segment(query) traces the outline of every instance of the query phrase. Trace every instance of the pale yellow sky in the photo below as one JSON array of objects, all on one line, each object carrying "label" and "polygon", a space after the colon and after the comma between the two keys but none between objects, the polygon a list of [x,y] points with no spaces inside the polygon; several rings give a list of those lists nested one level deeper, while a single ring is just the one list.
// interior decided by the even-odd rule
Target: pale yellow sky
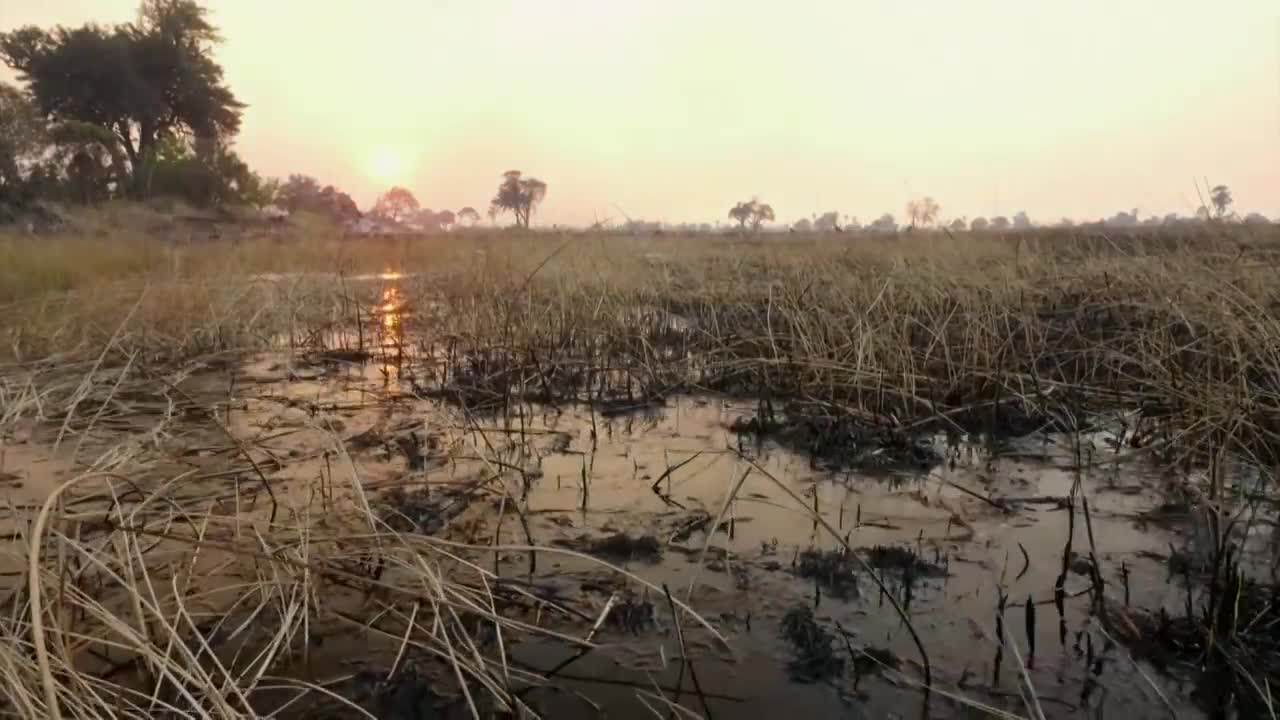
[{"label": "pale yellow sky", "polygon": [[[249,105],[238,147],[251,164],[269,176],[305,172],[349,190],[363,206],[392,181],[409,186],[428,208],[486,207],[501,172],[515,167],[548,181],[550,193],[536,222],[581,223],[620,215],[673,222],[722,220],[732,202],[756,195],[774,206],[781,222],[832,209],[870,219],[927,193],[939,199],[945,217],[1007,214],[1024,209],[1037,221],[1096,218],[1136,206],[1142,214],[1195,211],[1195,177],[1232,186],[1239,210],[1280,216],[1280,3],[1275,0],[926,0],[895,4],[884,0],[371,0],[323,3],[310,0],[207,0],[227,42],[217,51],[234,91]],[[137,0],[0,0],[0,27],[132,20]],[[397,158],[403,166],[398,178],[386,176]]]}]

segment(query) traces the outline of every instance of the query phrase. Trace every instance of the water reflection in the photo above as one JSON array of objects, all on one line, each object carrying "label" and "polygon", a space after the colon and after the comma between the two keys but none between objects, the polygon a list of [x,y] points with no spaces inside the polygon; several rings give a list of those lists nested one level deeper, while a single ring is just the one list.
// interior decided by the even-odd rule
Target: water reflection
[{"label": "water reflection", "polygon": [[[392,285],[384,288],[381,297],[381,303],[378,309],[382,319],[383,329],[394,335],[400,332],[402,325],[402,314],[405,302],[403,294],[397,286]],[[395,339],[403,339],[399,337]]]},{"label": "water reflection", "polygon": [[383,283],[372,312],[379,335],[379,344],[385,353],[389,350],[402,357],[405,341],[405,318],[410,313],[408,300],[401,286],[402,275],[394,271],[386,271],[378,276]]}]

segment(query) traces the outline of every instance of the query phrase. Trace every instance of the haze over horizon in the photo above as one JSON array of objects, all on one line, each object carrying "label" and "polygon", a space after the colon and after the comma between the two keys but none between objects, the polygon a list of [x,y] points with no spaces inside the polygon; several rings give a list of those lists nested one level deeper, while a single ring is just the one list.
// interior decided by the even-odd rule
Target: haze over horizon
[{"label": "haze over horizon", "polygon": [[[248,104],[236,148],[263,175],[309,174],[351,193],[364,208],[393,183],[410,188],[426,208],[486,207],[504,170],[516,168],[547,181],[550,191],[534,223],[586,224],[605,217],[686,222],[721,221],[732,204],[756,195],[776,208],[779,223],[834,209],[868,221],[887,211],[901,219],[906,201],[927,194],[941,202],[943,218],[1028,212],[1038,222],[1097,219],[1137,207],[1142,215],[1195,212],[1197,181],[1231,186],[1238,212],[1280,216],[1280,4],[1272,0],[1228,0],[1222,3],[1082,0],[1069,6],[985,0],[963,5],[923,1],[906,8],[868,1],[775,3],[747,0],[631,3],[579,0],[518,3],[495,0],[375,0],[324,7],[293,1],[218,0],[207,5],[225,40],[214,52],[238,98]],[[20,26],[122,22],[134,19],[138,0],[10,0],[0,12],[0,32]],[[13,71],[0,65],[0,80],[14,81]]]}]

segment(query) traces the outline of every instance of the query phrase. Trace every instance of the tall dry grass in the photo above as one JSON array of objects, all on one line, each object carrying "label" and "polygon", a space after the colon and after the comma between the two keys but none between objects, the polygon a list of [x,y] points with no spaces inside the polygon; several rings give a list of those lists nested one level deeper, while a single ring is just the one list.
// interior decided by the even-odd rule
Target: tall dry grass
[{"label": "tall dry grass", "polygon": [[[88,434],[95,414],[122,385],[137,393],[194,365],[252,350],[322,344],[365,319],[379,287],[356,276],[394,270],[407,301],[406,332],[431,357],[446,357],[435,380],[442,392],[469,401],[507,403],[520,394],[554,402],[648,396],[703,389],[768,398],[798,413],[853,416],[891,432],[956,428],[1001,431],[1022,417],[1039,426],[1078,428],[1091,417],[1118,417],[1130,445],[1157,448],[1166,460],[1184,462],[1227,451],[1269,465],[1280,459],[1280,329],[1274,229],[1211,227],[1168,234],[907,235],[903,236],[658,237],[474,232],[412,240],[350,240],[319,226],[212,241],[144,227],[126,216],[50,238],[0,236],[0,426],[35,418]],[[358,476],[348,476],[349,516],[318,522],[310,505],[261,508],[268,502],[247,472],[230,516],[223,496],[173,497],[174,476],[158,487],[139,487],[128,476],[84,475],[40,507],[26,508],[16,546],[20,582],[7,589],[0,680],[17,715],[28,717],[248,716],[264,712],[263,698],[330,697],[349,677],[302,684],[277,670],[308,655],[319,606],[380,636],[395,670],[411,652],[441,659],[456,673],[468,705],[517,712],[522,698],[511,688],[540,680],[474,643],[479,622],[494,636],[555,633],[511,619],[497,604],[536,604],[469,560],[464,549],[427,536],[395,531],[365,498]],[[344,601],[377,599],[377,620],[348,613]],[[569,644],[590,644],[588,634],[559,637]],[[199,580],[224,575],[216,588]]]},{"label": "tall dry grass", "polygon": [[1280,446],[1280,329],[1275,274],[1280,234],[1270,227],[1208,226],[1110,237],[1102,233],[959,236],[928,232],[902,236],[631,237],[596,234],[522,234],[476,232],[407,240],[349,240],[323,229],[233,241],[159,242],[146,236],[0,239],[5,304],[0,312],[0,351],[12,361],[97,356],[112,338],[117,361],[135,348],[141,359],[158,362],[280,344],[321,329],[350,324],[375,301],[372,284],[352,282],[354,276],[391,270],[410,275],[401,283],[415,310],[410,329],[425,344],[448,344],[459,355],[485,352],[495,381],[508,382],[537,365],[620,368],[652,394],[697,386],[805,401],[863,414],[891,427],[972,425],[1010,403],[1044,418],[1125,410],[1135,430],[1192,454],[1210,444],[1238,446],[1270,464]]}]

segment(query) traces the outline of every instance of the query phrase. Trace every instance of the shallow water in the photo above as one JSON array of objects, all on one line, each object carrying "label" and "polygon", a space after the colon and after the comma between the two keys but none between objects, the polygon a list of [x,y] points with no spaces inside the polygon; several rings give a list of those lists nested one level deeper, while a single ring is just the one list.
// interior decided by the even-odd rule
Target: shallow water
[{"label": "shallow water", "polygon": [[[722,690],[756,706],[798,692],[784,670],[792,652],[778,633],[783,616],[793,607],[812,606],[820,623],[849,630],[856,645],[888,650],[910,668],[919,658],[907,631],[865,572],[841,592],[800,576],[799,554],[810,549],[833,551],[840,545],[826,528],[813,523],[814,510],[858,552],[880,546],[911,549],[928,568],[905,584],[901,572],[882,567],[886,582],[902,603],[911,584],[909,611],[938,679],[988,703],[1004,707],[1017,686],[1016,663],[1005,656],[1001,686],[993,688],[997,586],[1005,587],[1011,636],[1027,655],[1024,602],[1050,602],[1067,534],[1068,513],[1049,500],[1069,494],[1075,473],[1067,467],[1071,454],[1054,445],[1035,442],[1003,448],[1014,457],[985,457],[982,449],[959,447],[960,460],[926,475],[877,478],[814,469],[809,460],[778,447],[754,446],[728,429],[748,408],[716,398],[676,400],[655,416],[597,421],[597,439],[592,453],[591,419],[582,411],[529,418],[531,428],[567,434],[542,440],[532,462],[543,474],[528,487],[525,509],[534,543],[590,548],[592,541],[622,533],[632,537],[655,536],[664,547],[660,562],[636,559],[626,563],[634,572],[683,596],[693,585],[693,606],[719,622],[740,662],[728,665],[709,649],[699,662]],[[1180,593],[1158,561],[1179,538],[1171,531],[1139,526],[1134,518],[1159,504],[1158,480],[1130,467],[1121,479],[1084,476],[1099,559],[1109,583],[1121,584],[1115,575],[1124,561],[1134,606],[1161,606]],[[1068,600],[1068,643],[1059,644],[1056,612],[1051,604],[1039,604],[1035,668],[1028,673],[1047,705],[1078,707],[1087,679],[1073,639],[1084,626],[1088,598]],[[821,716],[860,708],[874,717],[904,702],[902,691],[885,683],[863,682],[864,697],[852,693],[847,674],[808,687],[803,705]],[[1111,708],[1151,706],[1136,686],[1132,665],[1115,652],[1091,696]],[[578,561],[553,561],[534,577],[563,593],[602,585],[621,594],[629,589],[597,581],[601,571]],[[667,629],[618,638],[636,657],[653,662],[679,654]],[[675,540],[690,520],[706,516],[725,521],[713,536],[699,530]],[[1017,510],[1005,513],[953,486],[1007,499]],[[509,512],[503,532],[508,543],[524,542],[523,528]],[[1073,572],[1065,585],[1069,594],[1088,588],[1087,576]],[[510,573],[520,576],[528,560],[511,556]],[[511,496],[524,495],[523,479],[511,478]],[[630,592],[661,607],[663,599],[632,588]],[[1081,526],[1074,547],[1087,554],[1087,540]],[[654,481],[686,459],[685,463],[653,488]],[[798,707],[790,699],[772,708]]]},{"label": "shallow water", "polygon": [[[1138,460],[1108,460],[1105,435],[1087,438],[1095,462],[1078,472],[1068,438],[1040,437],[991,446],[980,439],[931,439],[948,460],[928,473],[873,475],[823,469],[809,457],[731,429],[756,406],[716,397],[683,397],[607,416],[586,406],[518,406],[487,416],[470,415],[435,401],[406,397],[397,383],[367,366],[341,365],[297,381],[275,374],[279,359],[266,357],[240,368],[240,409],[230,415],[237,434],[250,439],[293,429],[276,450],[303,456],[272,476],[295,499],[312,493],[321,460],[305,458],[330,440],[316,425],[338,429],[370,489],[435,487],[501,467],[502,497],[472,504],[450,527],[466,527],[464,539],[541,547],[532,575],[527,551],[500,552],[501,575],[603,613],[610,602],[634,604],[635,614],[609,618],[595,639],[606,646],[569,666],[567,683],[591,702],[563,689],[532,693],[556,717],[595,716],[592,701],[625,718],[651,715],[635,694],[655,681],[672,691],[679,682],[680,647],[665,597],[574,553],[595,554],[690,602],[729,642],[725,648],[702,628],[686,627],[686,644],[703,686],[713,712],[745,707],[875,717],[920,704],[921,659],[906,627],[861,563],[846,559],[840,578],[803,577],[805,551],[835,552],[841,536],[868,563],[901,556],[879,548],[909,549],[916,557],[908,578],[894,563],[878,568],[887,589],[906,609],[926,648],[936,686],[979,703],[1026,715],[1013,648],[1004,650],[998,679],[995,666],[997,587],[1006,595],[1005,625],[1018,654],[1030,662],[1025,605],[1029,597],[1036,605],[1035,657],[1026,670],[1048,717],[1066,716],[1087,707],[1165,717],[1152,686],[1187,705],[1177,683],[1147,668],[1140,674],[1125,648],[1112,645],[1089,620],[1088,527],[1078,506],[1073,516],[1060,504],[1079,477],[1090,506],[1089,522],[1111,605],[1138,608],[1179,607],[1184,592],[1165,566],[1171,549],[1192,542],[1195,524],[1184,518],[1152,523],[1145,514],[1164,505],[1163,478]],[[840,655],[853,655],[832,675],[802,683],[788,670],[796,651],[781,635],[784,615],[799,607],[810,607]],[[1074,522],[1074,556],[1066,582],[1066,644],[1061,643],[1053,599],[1069,525]],[[515,657],[545,671],[569,651],[545,640],[514,648]],[[418,470],[393,440],[412,431],[430,438]],[[612,548],[600,542],[616,537],[656,539],[658,549]],[[889,660],[901,673],[880,673],[863,651]],[[953,712],[957,702],[933,695],[934,711]],[[381,440],[363,448],[351,440],[370,431]],[[697,696],[684,695],[685,706],[699,708]]]},{"label": "shallow water", "polygon": [[[1105,433],[1077,438],[1038,435],[1015,441],[940,436],[927,439],[945,460],[930,470],[892,473],[829,469],[806,454],[735,430],[758,409],[755,403],[708,395],[677,397],[658,403],[555,406],[513,403],[481,415],[423,396],[438,357],[419,342],[407,342],[404,324],[413,313],[392,278],[380,277],[381,289],[362,332],[343,331],[341,346],[358,341],[359,354],[298,348],[199,373],[182,382],[187,392],[214,409],[235,443],[201,422],[167,428],[156,452],[137,450],[135,465],[157,482],[191,470],[183,491],[196,492],[248,474],[235,447],[249,447],[283,506],[339,515],[328,503],[338,454],[350,458],[350,474],[375,501],[395,504],[390,491],[439,493],[476,478],[489,478],[485,496],[444,517],[413,516],[446,538],[513,547],[496,552],[496,570],[516,585],[590,609],[587,618],[603,618],[593,639],[600,647],[564,668],[555,687],[531,690],[528,700],[552,717],[650,717],[660,691],[698,713],[804,713],[810,716],[913,717],[922,714],[922,657],[894,603],[902,607],[925,648],[935,687],[928,709],[936,718],[980,713],[974,704],[1032,716],[1019,692],[1029,682],[1046,717],[1068,717],[1083,711],[1167,718],[1156,689],[1192,717],[1191,685],[1138,663],[1090,617],[1090,553],[1096,552],[1108,607],[1122,629],[1161,608],[1179,612],[1186,591],[1170,573],[1171,554],[1201,551],[1198,520],[1169,504],[1168,480],[1138,457],[1113,450]],[[36,441],[8,448],[0,474],[0,500],[28,506],[40,502],[75,463]],[[396,647],[342,635],[309,658],[306,673],[385,669]],[[512,660],[544,673],[571,656],[565,645],[539,639],[510,646]],[[662,587],[693,606],[722,639],[684,617],[678,629]],[[817,645],[798,649],[783,633],[811,610]],[[1069,534],[1074,554],[1068,557],[1064,626],[1053,601]],[[547,619],[568,635],[585,636],[591,624]],[[263,505],[237,497],[228,512],[260,515]],[[1275,541],[1268,527],[1246,538],[1260,549]],[[1062,503],[1077,483],[1090,509]],[[996,617],[1002,604],[1006,644],[999,649]],[[615,572],[592,556],[621,566],[649,585]],[[1027,601],[1035,608],[1034,632],[1028,624]],[[495,553],[482,553],[476,562],[495,563]],[[448,677],[435,679],[444,696]]]}]

